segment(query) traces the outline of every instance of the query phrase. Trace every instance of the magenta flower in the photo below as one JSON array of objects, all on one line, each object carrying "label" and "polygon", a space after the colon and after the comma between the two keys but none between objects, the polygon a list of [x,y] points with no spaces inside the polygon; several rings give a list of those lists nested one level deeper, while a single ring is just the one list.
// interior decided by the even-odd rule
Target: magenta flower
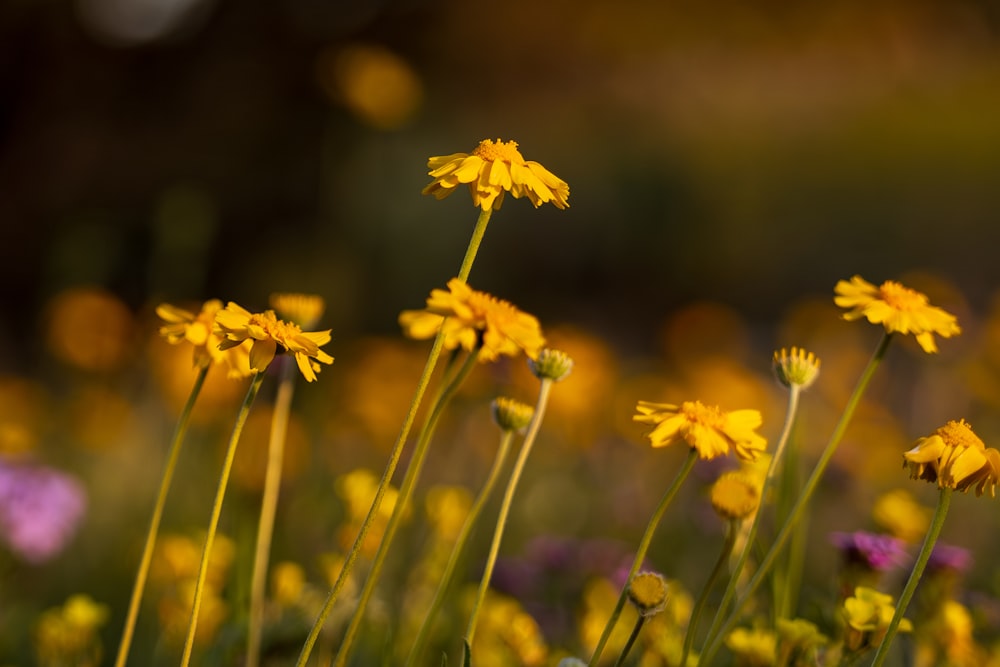
[{"label": "magenta flower", "polygon": [[82,485],[76,478],[51,468],[34,464],[14,464],[0,460],[0,539],[18,556],[32,564],[40,564],[58,555],[74,535],[86,509],[86,495]]},{"label": "magenta flower", "polygon": [[851,533],[835,532],[830,534],[830,540],[832,544],[841,550],[848,565],[857,565],[876,572],[882,572],[905,565],[909,559],[905,542],[891,536],[861,531],[856,531]]}]

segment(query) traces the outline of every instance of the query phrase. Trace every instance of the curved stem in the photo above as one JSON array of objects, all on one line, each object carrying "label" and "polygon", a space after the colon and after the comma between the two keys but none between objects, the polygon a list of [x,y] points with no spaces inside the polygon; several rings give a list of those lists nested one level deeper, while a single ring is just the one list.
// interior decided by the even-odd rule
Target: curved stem
[{"label": "curved stem", "polygon": [[410,667],[418,662],[430,635],[434,620],[444,600],[457,564],[463,552],[466,543],[487,501],[492,494],[498,480],[515,435],[514,431],[506,430],[502,432],[500,444],[491,469],[483,486],[470,509],[452,551],[434,597],[409,654],[405,666]]},{"label": "curved stem", "polygon": [[426,421],[417,441],[412,458],[407,468],[395,505],[385,528],[385,532],[377,550],[360,596],[356,604],[350,623],[332,664],[336,667],[341,667],[345,664],[364,618],[367,605],[370,599],[397,529],[412,496],[416,483],[419,478],[430,442],[441,415],[455,393],[477,362],[479,348],[478,346],[468,354],[463,365],[452,380],[441,392]]},{"label": "curved stem", "polygon": [[880,667],[885,660],[892,642],[933,550],[945,520],[949,507],[953,489],[949,487],[940,488],[939,501],[920,552],[909,578],[899,599],[890,623],[873,660],[872,667]]},{"label": "curved stem", "polygon": [[[416,388],[409,408],[391,452],[371,506],[334,585],[331,589],[303,645],[295,667],[305,667],[317,639],[352,571],[363,544],[379,510],[386,491],[398,465],[404,447],[443,347],[444,338],[443,329],[436,336],[423,371]],[[481,211],[460,268],[458,278],[466,282],[477,254],[491,215],[491,211]]]},{"label": "curved stem", "polygon": [[296,367],[290,358],[283,357],[281,375],[273,409],[268,448],[268,457],[259,520],[251,581],[249,623],[247,641],[246,667],[255,667],[259,665],[263,630],[266,587],[271,545],[280,489],[285,445],[295,383]]},{"label": "curved stem", "polygon": [[699,665],[709,665],[721,646],[722,639],[727,631],[736,623],[739,613],[762,582],[802,516],[808,503],[836,450],[873,376],[885,354],[892,339],[891,333],[885,333],[868,363],[863,371],[827,444],[789,515],[745,590],[735,604],[728,618],[716,628],[710,630],[708,649],[703,652]]},{"label": "curved stem", "polygon": [[210,366],[206,365],[199,370],[189,396],[181,412],[172,437],[164,470],[149,526],[146,539],[134,585],[116,660],[115,667],[125,667],[149,570],[166,500],[194,405],[200,392]]},{"label": "curved stem", "polygon": [[681,659],[678,665],[686,665],[696,632],[699,619],[712,588],[724,569],[729,559],[739,534],[741,521],[735,520],[728,523],[726,538],[718,559],[692,611],[684,642]]},{"label": "curved stem", "polygon": [[209,526],[206,535],[192,605],[191,617],[180,666],[185,667],[189,664],[192,653],[210,557],[216,534],[226,489],[240,436],[250,410],[265,375],[265,371],[258,371],[254,376],[236,419],[227,449],[212,510]]},{"label": "curved stem", "polygon": [[544,417],[553,381],[549,378],[542,378],[533,415],[507,484],[495,527],[491,546],[467,628],[465,639],[466,646],[471,648],[480,610],[486,594],[496,561],[514,495]]},{"label": "curved stem", "polygon": [[666,491],[649,522],[641,539],[638,550],[614,609],[607,622],[589,663],[589,667],[595,667],[605,647],[616,624],[626,601],[628,588],[633,578],[640,568],[644,560],[654,533],[661,520],[663,515],[696,462],[698,453],[696,449],[691,448],[685,461],[670,486]]},{"label": "curved stem", "polygon": [[635,642],[644,624],[646,617],[640,614],[626,643],[620,655],[614,664],[614,667],[621,667]]},{"label": "curved stem", "polygon": [[[755,514],[742,549],[728,581],[724,593],[704,643],[709,645],[724,618],[754,544],[764,512],[762,507]],[[761,494],[762,502],[770,497],[781,465],[797,412],[801,390],[799,386],[793,385],[789,389],[788,402],[783,425],[765,479]],[[694,640],[689,629],[687,640]]]}]

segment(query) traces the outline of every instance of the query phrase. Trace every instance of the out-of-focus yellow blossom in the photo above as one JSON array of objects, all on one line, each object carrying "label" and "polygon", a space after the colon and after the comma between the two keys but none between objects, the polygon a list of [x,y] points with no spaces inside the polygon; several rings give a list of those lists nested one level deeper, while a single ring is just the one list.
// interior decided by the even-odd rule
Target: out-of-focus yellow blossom
[{"label": "out-of-focus yellow blossom", "polygon": [[15,457],[33,450],[38,443],[43,417],[47,412],[45,407],[46,399],[45,393],[40,385],[32,381],[11,376],[2,376],[0,380],[0,455]]},{"label": "out-of-focus yellow blossom", "polygon": [[950,667],[978,667],[984,664],[983,650],[977,645],[973,637],[973,617],[969,610],[959,602],[950,599],[945,601],[932,618],[920,625],[920,631],[916,639],[916,654],[914,664],[918,667],[937,667],[944,664]]},{"label": "out-of-focus yellow blossom", "polygon": [[931,510],[919,504],[911,493],[903,489],[896,489],[880,495],[874,503],[872,513],[873,519],[877,525],[894,537],[909,543],[914,543],[922,539],[926,533],[931,517]]},{"label": "out-of-focus yellow blossom", "polygon": [[776,630],[779,638],[778,645],[779,664],[798,665],[811,665],[820,664],[816,654],[819,648],[828,643],[829,639],[821,633],[816,625],[806,620],[798,618],[794,619],[776,619]]},{"label": "out-of-focus yellow blossom", "polygon": [[103,289],[92,287],[76,287],[61,292],[52,299],[47,308],[47,341],[50,349],[60,360],[86,371],[104,372],[118,369],[135,351],[135,323],[132,313],[119,298]]},{"label": "out-of-focus yellow blossom", "polygon": [[734,656],[736,665],[740,667],[769,667],[775,664],[777,644],[777,637],[774,632],[762,629],[749,630],[744,628],[736,628],[726,638],[725,643]]},{"label": "out-of-focus yellow blossom", "polygon": [[[186,535],[172,534],[161,535],[157,543],[150,569],[150,580],[164,587],[169,586],[184,580],[194,580],[198,576],[204,539],[196,540]],[[225,535],[217,534],[214,540],[206,571],[206,586],[219,588],[223,586],[236,554],[236,546],[232,539]]]},{"label": "out-of-focus yellow blossom", "polygon": [[300,371],[308,382],[315,381],[320,368],[319,362],[332,365],[334,358],[319,348],[331,340],[331,331],[305,332],[298,325],[278,319],[273,310],[268,310],[261,313],[251,313],[234,302],[230,302],[216,314],[216,332],[225,339],[219,347],[224,350],[241,344],[248,339],[252,341],[249,356],[250,369],[259,372],[265,370],[274,358],[278,345],[293,356]]},{"label": "out-of-focus yellow blossom", "polygon": [[864,317],[874,324],[883,324],[887,333],[899,332],[903,334],[914,334],[919,345],[928,353],[938,352],[934,334],[947,338],[962,333],[955,316],[937,307],[930,305],[927,296],[893,281],[886,281],[877,287],[856,275],[849,281],[840,280],[835,287],[836,296],[834,301],[839,306],[850,310],[842,316],[849,321]]},{"label": "out-of-focus yellow blossom", "polygon": [[100,628],[106,623],[109,612],[107,606],[97,603],[87,595],[78,594],[71,597],[60,607],[51,608],[43,612],[36,623],[34,630],[34,648],[38,667],[95,667],[101,663],[103,649],[99,634]]},{"label": "out-of-focus yellow blossom", "polygon": [[[489,591],[480,612],[472,647],[473,664],[479,667],[508,667],[515,665],[522,667],[540,667],[545,664],[548,657],[548,649],[537,622],[512,598]],[[474,595],[470,588],[469,603],[470,608]]]},{"label": "out-of-focus yellow blossom", "polygon": [[283,561],[278,563],[273,567],[271,575],[271,586],[272,596],[277,603],[284,607],[294,606],[299,600],[305,588],[306,582],[305,572],[299,564],[289,561]]},{"label": "out-of-focus yellow blossom", "polygon": [[[160,623],[165,637],[172,644],[179,645],[185,640],[191,619],[196,581],[191,578],[180,583],[172,593],[161,598],[157,607]],[[201,646],[208,646],[215,640],[223,624],[230,615],[229,605],[221,595],[219,589],[205,585],[199,609],[197,631],[195,642]]]},{"label": "out-of-focus yellow blossom", "polygon": [[530,358],[535,359],[545,342],[538,319],[519,310],[507,301],[500,300],[486,293],[474,290],[461,280],[454,278],[447,283],[448,290],[433,289],[427,301],[426,309],[401,312],[399,322],[408,337],[416,339],[431,339],[443,328],[445,349],[455,349],[459,347],[471,352],[481,342],[478,358],[481,362],[495,361],[500,355],[516,356],[522,351]]},{"label": "out-of-focus yellow blossom", "polygon": [[427,515],[431,526],[438,538],[450,542],[456,540],[464,524],[472,504],[472,497],[467,488],[456,486],[435,486],[428,490],[425,502]]},{"label": "out-of-focus yellow blossom", "polygon": [[[616,587],[611,581],[603,578],[595,578],[586,583],[583,595],[583,611],[578,627],[581,643],[589,655],[593,652],[610,617],[619,597],[620,587]],[[605,646],[604,655],[616,655],[621,653],[625,645],[638,617],[636,610],[630,606],[625,606]]]},{"label": "out-of-focus yellow blossom", "polygon": [[176,345],[186,342],[192,345],[194,365],[202,368],[214,363],[226,368],[227,378],[236,379],[248,377],[252,372],[249,365],[249,342],[223,350],[218,348],[224,339],[215,332],[215,316],[222,308],[222,301],[213,299],[205,302],[200,311],[196,314],[166,303],[160,304],[156,309],[157,315],[167,323],[159,328],[160,335],[164,337],[168,343]]},{"label": "out-of-focus yellow blossom", "polygon": [[774,351],[773,367],[779,382],[786,387],[796,386],[802,389],[806,389],[813,384],[819,374],[820,360],[812,353],[793,346],[790,350],[783,348],[779,351]]},{"label": "out-of-focus yellow blossom", "polygon": [[[895,611],[893,597],[865,587],[858,586],[855,590],[854,596],[845,599],[840,611],[846,623],[844,642],[846,647],[851,652],[860,652],[878,645],[884,637]],[[912,630],[912,624],[908,618],[900,620],[899,631],[908,632]]]},{"label": "out-of-focus yellow blossom", "polygon": [[668,600],[669,588],[664,577],[657,572],[640,572],[635,575],[629,584],[627,593],[629,601],[633,604],[641,617],[652,617],[664,610]]},{"label": "out-of-focus yellow blossom", "polygon": [[321,85],[332,100],[347,107],[358,119],[380,130],[389,130],[399,128],[412,118],[419,108],[424,96],[422,83],[416,70],[403,58],[382,46],[370,44],[353,44],[336,49],[329,49],[320,54],[317,64],[317,71]]},{"label": "out-of-focus yellow blossom", "polygon": [[274,293],[269,296],[269,304],[280,317],[304,329],[310,329],[318,324],[325,310],[325,303],[322,297],[316,295],[296,293]]},{"label": "out-of-focus yellow blossom", "polygon": [[[337,477],[334,483],[336,493],[346,504],[347,516],[345,522],[338,530],[338,542],[343,549],[350,549],[371,506],[376,494],[380,479],[371,471],[366,469],[358,469]],[[385,491],[376,516],[361,547],[361,553],[369,558],[374,556],[382,539],[386,525],[394,509],[398,495],[398,490],[390,485]]]},{"label": "out-of-focus yellow blossom", "polygon": [[711,503],[713,508],[723,519],[731,521],[744,519],[754,514],[759,506],[761,498],[761,485],[749,475],[739,471],[731,471],[721,474],[713,485],[710,492]]},{"label": "out-of-focus yellow blossom", "polygon": [[974,488],[977,497],[987,490],[995,497],[996,484],[1000,481],[1000,451],[987,447],[964,420],[950,421],[929,436],[918,440],[914,448],[904,453],[904,463],[909,467],[911,479],[923,479],[936,484],[941,488],[951,488],[965,492]]},{"label": "out-of-focus yellow blossom", "polygon": [[763,422],[758,410],[746,409],[726,412],[715,406],[707,406],[698,401],[689,401],[676,405],[639,401],[636,407],[638,413],[632,417],[634,421],[655,426],[647,435],[653,447],[662,447],[681,442],[696,450],[702,459],[711,459],[728,454],[732,449],[741,460],[754,460],[766,449],[766,439],[754,432]]},{"label": "out-of-focus yellow blossom", "polygon": [[428,160],[429,174],[434,180],[423,189],[423,194],[429,194],[440,200],[451,194],[459,185],[468,184],[474,204],[484,210],[500,210],[505,192],[510,192],[516,199],[526,195],[535,207],[548,202],[561,209],[568,208],[569,186],[537,162],[525,160],[518,150],[518,144],[513,141],[503,142],[499,139],[495,142],[488,139],[481,142],[470,154],[462,153],[433,157]]}]

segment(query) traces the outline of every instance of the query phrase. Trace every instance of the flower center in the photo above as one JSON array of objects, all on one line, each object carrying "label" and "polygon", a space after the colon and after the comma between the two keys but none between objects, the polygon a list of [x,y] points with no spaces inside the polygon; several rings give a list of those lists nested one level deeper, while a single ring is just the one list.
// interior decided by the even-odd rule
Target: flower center
[{"label": "flower center", "polygon": [[494,142],[488,139],[483,141],[471,153],[487,161],[499,161],[524,163],[524,158],[517,149],[518,144],[514,141],[504,142],[499,138]]},{"label": "flower center", "polygon": [[940,436],[946,445],[955,448],[974,448],[981,451],[985,449],[985,445],[979,437],[972,431],[971,426],[963,420],[957,421],[950,421],[946,424],[935,431],[936,434]]},{"label": "flower center", "polygon": [[882,300],[897,311],[912,311],[925,307],[928,303],[927,297],[921,293],[906,287],[895,281],[886,281],[880,286],[879,290]]},{"label": "flower center", "polygon": [[697,423],[707,427],[721,430],[725,425],[725,420],[721,408],[706,406],[699,401],[682,402],[679,412],[683,414],[691,423]]}]

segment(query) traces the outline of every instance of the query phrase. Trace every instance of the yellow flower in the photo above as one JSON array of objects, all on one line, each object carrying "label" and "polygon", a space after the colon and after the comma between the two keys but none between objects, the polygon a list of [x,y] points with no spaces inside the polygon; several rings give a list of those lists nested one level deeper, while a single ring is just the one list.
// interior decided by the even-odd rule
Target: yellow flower
[{"label": "yellow flower", "polygon": [[448,282],[448,291],[438,289],[432,290],[425,310],[402,312],[399,317],[399,322],[408,338],[423,339],[434,337],[444,327],[444,348],[454,349],[460,346],[470,352],[481,342],[478,358],[481,362],[495,361],[500,355],[515,356],[523,350],[528,357],[535,359],[545,343],[538,320],[533,316],[519,310],[507,301],[500,300],[486,293],[474,290],[461,280],[454,278]]},{"label": "yellow flower", "polygon": [[470,154],[460,153],[430,158],[428,162],[429,174],[434,180],[423,190],[422,194],[430,194],[439,200],[449,196],[460,184],[468,184],[475,205],[485,210],[500,210],[505,192],[509,191],[516,199],[526,195],[536,208],[549,201],[562,210],[568,207],[569,186],[537,162],[525,160],[517,148],[515,141],[503,142],[499,139],[495,142],[488,139],[481,142]]},{"label": "yellow flower", "polygon": [[100,664],[103,651],[98,630],[105,624],[109,613],[105,605],[97,603],[88,596],[79,593],[70,597],[62,607],[48,609],[42,613],[35,626],[34,635],[36,657],[39,665],[75,665],[81,667],[95,667]]},{"label": "yellow flower", "polygon": [[786,387],[797,386],[804,390],[813,384],[819,374],[820,360],[812,353],[793,346],[790,351],[784,348],[774,352],[773,361],[773,368],[780,383]]},{"label": "yellow flower", "polygon": [[[845,642],[850,651],[861,651],[879,644],[884,636],[895,612],[895,608],[892,596],[864,587],[855,588],[855,596],[846,598],[840,610],[847,624]],[[912,631],[912,622],[905,618],[900,621],[899,630],[905,632]]]},{"label": "yellow flower", "polygon": [[735,664],[741,667],[769,667],[775,664],[777,643],[777,637],[773,632],[761,629],[748,630],[743,628],[738,628],[729,634],[726,639],[726,645],[733,653],[736,660]]},{"label": "yellow flower", "polygon": [[249,364],[251,369],[258,372],[265,370],[273,359],[279,345],[294,356],[299,369],[307,381],[313,382],[320,369],[318,362],[333,364],[334,358],[319,348],[331,340],[330,330],[315,332],[303,332],[298,325],[278,319],[272,310],[253,314],[233,302],[229,302],[226,307],[218,312],[215,319],[215,332],[224,339],[219,348],[224,350],[241,344],[247,340],[253,340],[249,353]]},{"label": "yellow flower", "polygon": [[939,308],[929,305],[927,296],[893,281],[887,281],[876,287],[858,276],[853,276],[850,281],[839,280],[835,288],[837,295],[834,300],[837,305],[851,310],[843,315],[844,319],[854,320],[864,316],[873,324],[883,324],[887,333],[899,332],[905,334],[914,334],[918,343],[927,354],[937,352],[934,333],[946,338],[962,333],[955,316]]},{"label": "yellow flower", "polygon": [[911,479],[923,479],[930,482],[936,482],[941,489],[947,487],[965,492],[974,487],[977,497],[987,490],[995,497],[995,489],[1000,480],[1000,451],[987,447],[964,420],[952,421],[934,431],[930,436],[918,440],[914,448],[904,453],[904,464],[909,466]]},{"label": "yellow flower", "polygon": [[655,572],[648,571],[638,573],[629,584],[627,593],[629,601],[635,606],[640,616],[647,618],[656,615],[665,609],[668,599],[669,589],[665,577]]},{"label": "yellow flower", "polygon": [[227,377],[237,379],[249,376],[252,372],[249,365],[249,344],[235,346],[224,350],[218,349],[222,339],[214,330],[215,315],[222,309],[222,302],[214,299],[205,302],[199,313],[195,314],[167,303],[160,304],[156,309],[157,315],[166,322],[158,331],[170,344],[190,343],[193,348],[193,357],[195,366],[202,368],[214,363],[224,366],[227,370]]},{"label": "yellow flower", "polygon": [[663,447],[682,441],[697,450],[700,458],[709,459],[728,454],[731,448],[741,460],[755,460],[766,447],[766,439],[755,432],[762,422],[761,414],[756,410],[747,409],[725,412],[718,407],[704,405],[699,401],[691,401],[676,405],[639,401],[636,408],[639,413],[633,416],[633,421],[654,425],[654,429],[647,434],[653,447]]},{"label": "yellow flower", "polygon": [[317,295],[294,293],[274,293],[269,296],[269,304],[281,317],[303,328],[311,328],[317,324],[324,313],[325,305],[323,298]]},{"label": "yellow flower", "polygon": [[762,489],[752,478],[743,472],[735,471],[729,471],[721,475],[712,486],[710,493],[711,503],[716,513],[725,520],[739,520],[749,517],[756,511],[760,503]]},{"label": "yellow flower", "polygon": [[913,496],[908,491],[901,489],[896,489],[885,493],[878,497],[873,505],[872,516],[875,523],[891,535],[908,543],[916,543],[925,535],[931,518],[931,513],[929,509],[919,504]]}]

